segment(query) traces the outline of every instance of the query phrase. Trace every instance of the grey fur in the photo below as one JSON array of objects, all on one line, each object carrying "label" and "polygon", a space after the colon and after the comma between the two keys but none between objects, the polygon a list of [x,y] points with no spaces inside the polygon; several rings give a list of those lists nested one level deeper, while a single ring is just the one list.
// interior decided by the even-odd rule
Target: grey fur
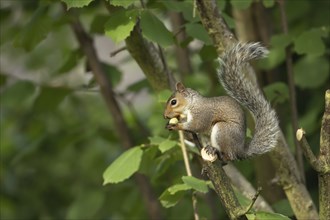
[{"label": "grey fur", "polygon": [[248,61],[255,59],[266,57],[269,51],[258,43],[239,43],[224,53],[224,55],[219,59],[220,67],[218,71],[218,76],[220,81],[227,93],[252,112],[255,120],[255,132],[250,144],[246,148],[246,156],[248,157],[265,153],[273,149],[276,145],[279,131],[278,120],[275,112],[271,107],[268,101],[264,97],[259,88],[252,84],[244,75],[242,70],[248,66]]}]

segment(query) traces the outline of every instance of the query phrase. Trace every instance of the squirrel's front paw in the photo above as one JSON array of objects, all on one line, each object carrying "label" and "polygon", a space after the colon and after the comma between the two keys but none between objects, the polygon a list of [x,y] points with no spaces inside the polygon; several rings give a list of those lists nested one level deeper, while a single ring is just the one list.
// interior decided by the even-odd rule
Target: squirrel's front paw
[{"label": "squirrel's front paw", "polygon": [[171,119],[170,119],[166,126],[166,129],[171,130],[178,130],[178,124],[179,122],[177,118],[173,118]]},{"label": "squirrel's front paw", "polygon": [[178,125],[179,124],[170,124],[168,123],[165,128],[169,130],[179,130]]}]

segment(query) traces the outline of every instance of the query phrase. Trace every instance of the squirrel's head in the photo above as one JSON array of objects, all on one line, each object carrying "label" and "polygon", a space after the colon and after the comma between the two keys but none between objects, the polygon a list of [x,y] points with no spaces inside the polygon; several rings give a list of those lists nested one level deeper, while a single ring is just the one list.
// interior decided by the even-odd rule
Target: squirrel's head
[{"label": "squirrel's head", "polygon": [[187,106],[189,104],[189,100],[191,96],[191,95],[188,88],[187,90],[184,85],[180,82],[176,83],[176,91],[171,95],[166,104],[165,110],[164,113],[164,118],[169,119],[174,118],[178,118],[178,120],[180,116],[184,111],[184,110]]}]

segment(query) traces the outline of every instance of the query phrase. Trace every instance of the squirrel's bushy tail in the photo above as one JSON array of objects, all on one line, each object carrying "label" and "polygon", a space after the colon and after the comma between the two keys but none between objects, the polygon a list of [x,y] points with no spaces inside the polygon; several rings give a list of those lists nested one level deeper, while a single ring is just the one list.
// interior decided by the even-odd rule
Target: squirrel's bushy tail
[{"label": "squirrel's bushy tail", "polygon": [[248,61],[265,57],[269,51],[258,43],[239,43],[225,52],[223,56],[219,58],[220,66],[218,73],[220,81],[227,93],[252,112],[255,120],[255,133],[249,145],[246,150],[247,157],[262,154],[268,152],[276,146],[278,135],[278,122],[276,114],[264,97],[259,88],[253,84],[250,80],[246,79],[244,74],[243,69],[248,67]]}]

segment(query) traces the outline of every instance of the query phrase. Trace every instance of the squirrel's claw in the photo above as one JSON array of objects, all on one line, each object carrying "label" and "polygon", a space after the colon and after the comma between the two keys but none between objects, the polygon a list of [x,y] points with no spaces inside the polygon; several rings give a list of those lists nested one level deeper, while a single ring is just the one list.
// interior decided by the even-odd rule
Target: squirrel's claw
[{"label": "squirrel's claw", "polygon": [[171,124],[167,123],[165,127],[166,129],[171,130],[177,130],[177,124]]}]

